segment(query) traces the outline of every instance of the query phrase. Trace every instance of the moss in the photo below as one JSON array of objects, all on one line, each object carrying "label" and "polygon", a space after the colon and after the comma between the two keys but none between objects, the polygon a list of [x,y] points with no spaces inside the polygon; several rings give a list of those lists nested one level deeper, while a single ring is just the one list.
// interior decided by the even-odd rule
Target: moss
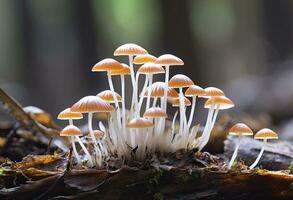
[{"label": "moss", "polygon": [[292,161],[288,169],[291,171],[288,173],[293,174],[293,161]]},{"label": "moss", "polygon": [[163,194],[159,192],[158,192],[154,194],[153,197],[154,200],[163,200],[164,198]]},{"label": "moss", "polygon": [[163,175],[163,170],[159,169],[155,169],[153,175],[148,179],[147,190],[148,192],[146,193],[153,193],[157,191],[159,191],[157,186],[159,185],[159,181],[160,179]]},{"label": "moss", "polygon": [[292,181],[289,185],[289,189],[293,191],[293,183]]}]

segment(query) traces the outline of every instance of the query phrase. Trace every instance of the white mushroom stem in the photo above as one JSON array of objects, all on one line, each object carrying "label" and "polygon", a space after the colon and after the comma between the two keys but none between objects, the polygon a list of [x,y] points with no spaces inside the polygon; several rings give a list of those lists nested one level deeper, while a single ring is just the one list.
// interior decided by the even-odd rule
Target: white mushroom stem
[{"label": "white mushroom stem", "polygon": [[182,90],[182,86],[180,89],[179,87],[179,107],[180,117],[180,121],[179,134],[182,134],[184,129],[183,125],[184,121],[184,99]]},{"label": "white mushroom stem", "polygon": [[214,108],[215,108],[215,105],[213,105],[209,108],[206,124],[199,143],[198,151],[201,151],[203,148],[207,143],[209,139],[210,129],[211,124],[212,124]]},{"label": "white mushroom stem", "polygon": [[[93,167],[94,166],[91,156],[88,151],[86,147],[85,147],[83,143],[79,137],[80,136],[75,136],[75,138],[78,142],[81,147],[86,155],[90,164],[90,167]],[[73,125],[73,120],[71,119],[69,119],[69,124],[72,125]]]},{"label": "white mushroom stem", "polygon": [[81,165],[81,160],[76,148],[74,137],[75,136],[71,136],[71,141],[74,154],[77,160],[78,165]]},{"label": "white mushroom stem", "polygon": [[193,120],[193,117],[195,109],[197,97],[195,96],[193,96],[192,99],[192,104],[189,118],[187,128],[188,126],[188,130],[189,129]]},{"label": "white mushroom stem", "polygon": [[238,138],[235,149],[232,156],[228,166],[228,167],[230,170],[237,156],[238,151],[240,144],[240,138]]},{"label": "white mushroom stem", "polygon": [[267,143],[267,139],[264,139],[263,144],[262,142],[262,147],[260,152],[254,163],[249,167],[249,169],[253,169],[255,166],[256,168],[256,166],[258,163],[264,152],[266,143]]},{"label": "white mushroom stem", "polygon": [[108,71],[107,74],[109,86],[112,93],[114,99],[115,105],[117,108],[117,119],[119,128],[121,128],[121,121],[120,110],[119,105],[116,94],[115,93],[112,80],[110,71]]},{"label": "white mushroom stem", "polygon": [[124,75],[121,75],[121,87],[122,103],[122,119],[123,129],[126,125],[126,116],[125,101],[125,79]]},{"label": "white mushroom stem", "polygon": [[[151,90],[151,89],[148,90],[147,99],[146,106],[145,110],[147,110],[150,106]],[[148,82],[149,88],[150,88],[152,84],[153,76],[152,74],[147,74],[148,81],[149,83]]]},{"label": "white mushroom stem", "polygon": [[[148,79],[149,78],[145,77],[145,82],[142,89],[141,95],[139,101],[138,106],[137,110],[138,108],[138,113],[140,113],[140,110],[143,103],[144,98],[144,94],[146,90],[148,83]],[[148,86],[148,91],[151,90],[150,86],[149,88]]]},{"label": "white mushroom stem", "polygon": [[165,67],[165,84],[164,93],[163,104],[163,108],[166,113],[167,110],[167,93],[168,89],[169,73],[169,67],[171,66],[167,65]]},{"label": "white mushroom stem", "polygon": [[96,152],[96,156],[98,156],[98,163],[97,161],[98,166],[101,166],[101,152],[98,147],[97,141],[94,135],[94,133],[92,127],[92,117],[93,113],[91,112],[89,112],[88,115],[88,124],[89,132],[93,142],[95,151]]},{"label": "white mushroom stem", "polygon": [[156,105],[158,97],[154,97],[152,107],[156,107]]},{"label": "white mushroom stem", "polygon": [[133,55],[129,55],[129,65],[131,73],[131,78],[133,90],[132,103],[131,102],[132,107],[130,108],[135,108],[137,103],[137,93],[136,95],[137,90],[135,76],[133,65]]}]

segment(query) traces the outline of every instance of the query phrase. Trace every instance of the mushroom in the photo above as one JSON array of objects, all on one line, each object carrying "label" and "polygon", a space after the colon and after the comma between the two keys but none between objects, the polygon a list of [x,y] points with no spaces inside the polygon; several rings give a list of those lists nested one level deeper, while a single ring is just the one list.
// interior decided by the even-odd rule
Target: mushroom
[{"label": "mushroom", "polygon": [[[115,98],[117,98],[116,99],[118,103],[121,102],[122,102],[122,97],[117,93],[115,91],[113,96],[113,94],[111,90],[105,90],[101,92],[96,95],[98,97],[110,103],[115,103]],[[113,97],[115,96],[117,97]]]},{"label": "mushroom", "polygon": [[125,55],[129,57],[129,64],[131,72],[131,78],[133,89],[133,94],[132,99],[131,108],[135,107],[137,103],[137,84],[135,79],[135,75],[133,65],[133,58],[134,56],[148,54],[148,52],[143,48],[136,44],[131,43],[127,43],[127,44],[122,45],[115,50],[114,52],[114,56],[125,56]]},{"label": "mushroom", "polygon": [[[67,120],[69,121],[69,125],[73,125],[73,120],[76,119],[82,119],[83,117],[83,115],[81,113],[77,112],[72,112],[71,113],[70,108],[66,108],[66,109],[59,113],[59,116],[58,114],[57,119],[62,120]],[[90,163],[91,168],[93,166],[93,162],[91,158],[91,156],[81,140],[77,134],[76,136],[72,136],[71,139],[73,150],[74,153],[77,159],[77,160],[81,160],[80,159],[75,146],[74,137],[78,142],[86,155]]]},{"label": "mushroom", "polygon": [[182,74],[178,74],[174,76],[169,80],[168,86],[172,88],[179,88],[179,99],[180,105],[179,109],[180,115],[180,125],[179,134],[183,134],[184,127],[183,122],[184,122],[184,118],[186,117],[184,109],[184,97],[182,89],[185,87],[189,87],[193,85],[194,85],[193,81],[189,78],[186,76]]},{"label": "mushroom", "polygon": [[[103,131],[97,130],[93,130],[94,135],[97,140],[98,145],[102,153],[103,153],[107,156],[108,156],[108,152],[105,144],[103,140],[105,137],[105,133]],[[87,139],[91,139],[91,138],[90,134],[86,136]]]},{"label": "mushroom", "polygon": [[[92,117],[93,113],[98,112],[112,112],[114,109],[109,103],[105,101],[98,97],[94,96],[86,96],[81,99],[76,103],[72,106],[70,110],[73,112],[88,113],[88,123],[89,131],[91,135],[94,145],[95,153],[96,151],[97,156],[101,156],[101,152],[99,150],[97,145],[97,141],[94,135],[92,127]],[[98,160],[98,165],[101,166],[101,160]]]},{"label": "mushroom", "polygon": [[[72,147],[76,158],[78,163],[78,165],[82,165],[81,160],[77,152],[74,141],[74,136],[82,136],[82,134],[81,130],[77,127],[73,125],[70,125],[66,126],[62,131],[61,129],[60,136],[70,137],[71,139]],[[92,167],[92,162],[93,161],[89,160],[91,164]]]},{"label": "mushroom", "polygon": [[[138,75],[141,74],[145,74],[146,76],[146,80],[148,80],[148,84],[149,86],[152,85],[153,75],[156,74],[165,73],[165,71],[162,66],[161,66],[157,64],[151,63],[147,63],[145,64],[144,64],[138,69],[137,74]],[[150,106],[150,101],[151,93],[149,90],[148,93],[146,107],[146,111]],[[138,108],[137,110],[139,113],[140,109],[139,111],[140,108]],[[144,91],[145,86],[144,84],[144,88],[142,90]],[[137,76],[137,80],[138,80],[138,76]]]},{"label": "mushroom", "polygon": [[121,128],[121,119],[119,105],[114,89],[113,84],[111,77],[111,71],[116,70],[122,70],[123,68],[122,64],[115,60],[111,58],[106,58],[99,62],[94,65],[92,69],[92,72],[99,72],[106,71],[107,73],[108,80],[109,86],[113,96],[115,104],[118,110],[117,111],[117,119],[119,128]]},{"label": "mushroom", "polygon": [[253,134],[253,132],[246,124],[242,123],[237,123],[230,129],[229,134],[230,135],[238,136],[239,137],[237,142],[236,145],[235,149],[228,166],[230,170],[237,156],[238,150],[240,145],[240,141],[243,136],[252,136]]},{"label": "mushroom", "polygon": [[143,55],[139,55],[135,56],[134,61],[133,59],[133,63],[138,65],[141,64],[149,63],[153,63],[155,62],[157,58],[155,56],[148,54],[141,54]]},{"label": "mushroom", "polygon": [[187,126],[188,130],[189,130],[190,127],[192,122],[195,108],[196,102],[197,95],[198,96],[202,96],[206,95],[206,93],[204,89],[199,86],[195,85],[193,85],[189,87],[185,92],[185,96],[188,97],[192,97],[192,105],[189,118]]},{"label": "mushroom", "polygon": [[234,103],[228,98],[223,96],[217,96],[215,97],[209,98],[205,103],[204,107],[209,109],[208,114],[207,121],[203,132],[200,140],[198,149],[200,152],[207,143],[208,143],[210,136],[212,130],[216,120],[219,110],[229,109],[230,108],[234,107]]},{"label": "mushroom", "polygon": [[263,140],[262,147],[260,152],[254,163],[249,167],[249,169],[253,169],[258,163],[261,157],[262,156],[265,149],[266,144],[268,139],[278,139],[278,134],[271,130],[267,128],[265,128],[260,130],[254,135],[254,139],[259,139]]},{"label": "mushroom", "polygon": [[[146,145],[145,147],[146,142],[145,138],[144,133],[145,128],[148,128],[153,126],[153,124],[150,120],[140,117],[139,118],[135,118],[129,121],[129,122],[127,125],[127,127],[131,129],[135,129],[136,131],[135,135],[136,141],[137,146],[138,144],[138,153],[140,158],[143,158],[144,154],[145,156],[145,151]],[[139,134],[140,130],[139,132],[140,129],[142,133]],[[135,142],[132,143],[135,144]]]}]

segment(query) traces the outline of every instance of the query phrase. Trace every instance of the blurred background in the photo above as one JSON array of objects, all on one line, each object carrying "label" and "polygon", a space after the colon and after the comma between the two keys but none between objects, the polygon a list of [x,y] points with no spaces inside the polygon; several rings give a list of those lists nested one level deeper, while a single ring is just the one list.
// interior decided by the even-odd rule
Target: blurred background
[{"label": "blurred background", "polygon": [[[239,115],[268,116],[271,122],[277,125],[289,122],[293,115],[293,0],[248,0],[244,1],[224,0],[219,1],[207,0],[70,0],[0,0],[0,87],[4,89],[23,105],[33,105],[50,112],[53,116],[85,95],[94,95],[107,87],[105,74],[91,72],[92,65],[106,57],[113,57],[113,50],[122,44],[130,42],[140,44],[156,57],[167,52],[176,55],[184,60],[185,66],[171,68],[172,74],[183,73],[191,77],[199,85],[203,87],[212,86],[222,88],[225,92],[236,104],[236,108],[229,110],[229,114],[233,116]],[[120,61],[127,62],[126,58],[116,58]]]}]

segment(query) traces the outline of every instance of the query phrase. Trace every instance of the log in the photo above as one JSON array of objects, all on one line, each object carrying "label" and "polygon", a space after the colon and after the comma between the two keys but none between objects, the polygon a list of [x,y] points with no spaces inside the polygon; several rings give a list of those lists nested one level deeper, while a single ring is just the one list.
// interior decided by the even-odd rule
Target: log
[{"label": "log", "polygon": [[[264,153],[262,156],[258,165],[259,167],[271,170],[283,170],[289,168],[293,160],[293,144],[289,142],[283,141],[268,141],[267,145],[266,145]],[[257,140],[247,137],[241,139],[241,143],[239,149],[237,159],[242,161],[248,166],[254,162],[260,151],[262,145],[262,141]],[[230,159],[234,151],[237,139],[236,137],[228,136],[226,141],[224,142],[225,146],[224,145],[225,156]]]}]

